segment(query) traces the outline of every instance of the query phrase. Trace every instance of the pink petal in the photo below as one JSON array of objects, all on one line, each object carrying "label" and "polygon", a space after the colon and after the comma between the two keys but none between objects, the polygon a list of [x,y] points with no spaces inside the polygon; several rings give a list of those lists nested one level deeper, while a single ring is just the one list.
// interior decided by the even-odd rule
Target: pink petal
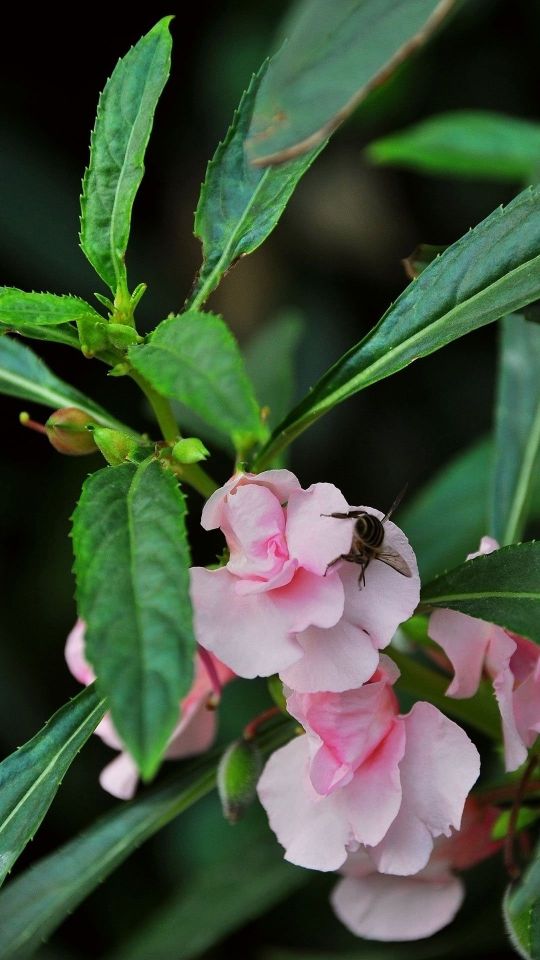
[{"label": "pink petal", "polygon": [[165,755],[166,759],[178,759],[199,754],[207,750],[212,744],[216,735],[217,717],[216,711],[207,708],[207,694],[196,703],[192,702],[188,710],[184,710],[182,719],[173,732]]},{"label": "pink petal", "polygon": [[230,552],[230,557],[227,566],[230,572],[242,577],[269,579],[280,571],[288,555],[287,544],[285,538],[285,514],[278,498],[266,487],[251,483],[238,486],[233,495],[229,496],[222,512],[221,526],[226,537]]},{"label": "pink petal", "polygon": [[105,744],[113,749],[120,751],[124,749],[123,745],[117,733],[113,723],[112,718],[110,713],[106,713],[94,732],[98,735]]},{"label": "pink petal", "polygon": [[319,483],[311,485],[308,490],[297,490],[291,494],[288,502],[286,534],[290,556],[295,558],[301,566],[320,576],[324,575],[329,564],[343,553],[349,552],[353,536],[354,520],[335,519],[324,515],[334,512],[347,512],[349,508],[345,499],[337,487],[330,483]]},{"label": "pink petal", "polygon": [[478,688],[481,679],[484,661],[493,629],[492,625],[456,611],[441,609],[433,612],[429,620],[428,633],[431,639],[442,648],[450,661],[455,673],[454,677],[446,692],[449,697],[466,698],[473,696]]},{"label": "pink petal", "polygon": [[285,504],[293,491],[300,488],[299,480],[289,470],[269,470],[259,474],[237,473],[232,477],[208,499],[202,512],[201,523],[204,529],[209,530],[217,528],[221,526],[222,515],[225,499],[229,494],[233,494],[237,487],[246,484],[256,484],[267,488],[273,492],[281,504]]},{"label": "pink petal", "polygon": [[433,847],[433,838],[450,834],[450,828],[459,829],[465,800],[479,774],[480,766],[478,751],[463,730],[430,704],[419,701],[403,719],[406,727],[406,749],[400,768],[403,799],[399,813],[383,840],[371,853],[380,872],[400,875],[413,874],[426,867]]},{"label": "pink petal", "polygon": [[125,752],[121,752],[117,757],[102,770],[99,779],[100,784],[102,788],[117,798],[123,800],[128,800],[132,798],[136,790],[139,778],[137,767],[129,754]]},{"label": "pink petal", "polygon": [[[359,588],[358,579],[359,567],[345,561],[341,564],[339,572],[345,586],[345,618],[350,622],[360,627],[370,634],[374,644],[380,649],[386,647],[390,642],[399,625],[411,616],[418,605],[420,593],[420,582],[415,555],[404,533],[390,520],[385,522],[384,546],[399,553],[407,563],[412,573],[412,577],[406,577],[379,560],[372,560],[365,572],[365,584]],[[357,507],[381,519],[383,515],[380,511],[367,507]]]},{"label": "pink petal", "polygon": [[311,627],[297,635],[297,640],[305,653],[299,661],[281,672],[281,679],[291,688],[303,693],[314,692],[322,690],[337,692],[365,684],[377,669],[379,655],[369,635],[359,628],[349,623],[343,618],[333,627],[325,629]]},{"label": "pink petal", "polygon": [[497,540],[489,536],[482,537],[478,551],[468,554],[466,559],[469,560],[492,553],[499,549],[499,544]]},{"label": "pink petal", "polygon": [[64,654],[68,668],[72,674],[78,681],[86,686],[95,681],[95,675],[91,667],[85,657],[85,622],[79,618],[67,637]]},{"label": "pink petal", "polygon": [[519,733],[514,712],[514,678],[509,666],[505,667],[493,678],[493,687],[501,715],[504,746],[506,770],[510,772],[518,769],[527,758],[527,749]]},{"label": "pink petal", "polygon": [[214,654],[237,674],[244,677],[267,676],[284,669],[300,658],[303,651],[290,632],[294,629],[295,613],[294,605],[279,602],[279,596],[286,588],[255,595],[239,596],[235,589],[237,579],[225,567],[212,571],[199,567],[191,568],[191,590],[194,612],[195,631],[199,643]]},{"label": "pink petal", "polygon": [[403,718],[399,717],[394,720],[388,735],[373,753],[356,771],[353,779],[343,790],[349,822],[352,826],[355,839],[359,842],[372,846],[377,845],[387,834],[400,809],[403,789],[400,777],[400,766],[406,746],[405,724]]},{"label": "pink petal", "polygon": [[374,873],[362,878],[345,878],[338,883],[331,895],[331,903],[338,917],[351,932],[360,937],[383,941],[402,941],[422,939],[431,936],[452,921],[463,901],[464,889],[461,881],[449,873],[442,874],[436,879],[423,879],[421,875],[413,877],[398,877]]},{"label": "pink petal", "polygon": [[337,870],[346,859],[348,843],[352,838],[343,807],[343,790],[322,798],[314,790],[308,775],[309,747],[306,736],[301,736],[274,753],[268,761],[258,784],[257,791],[261,802],[266,811],[272,829],[285,849],[285,859],[304,867],[324,871]]},{"label": "pink petal", "polygon": [[[310,769],[310,777],[317,793],[326,794],[343,780],[343,775],[359,775],[358,767],[371,756],[380,759],[376,749],[385,739],[393,727],[398,708],[397,700],[390,686],[384,681],[366,684],[362,687],[337,694],[329,693],[301,694],[294,692],[287,699],[287,709],[317,740]],[[372,772],[375,764],[369,765]]]}]

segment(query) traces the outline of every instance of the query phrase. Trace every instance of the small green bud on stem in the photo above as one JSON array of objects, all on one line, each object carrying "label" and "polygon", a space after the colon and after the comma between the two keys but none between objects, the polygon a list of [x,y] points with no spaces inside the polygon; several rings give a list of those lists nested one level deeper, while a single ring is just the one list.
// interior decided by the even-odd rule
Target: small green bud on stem
[{"label": "small green bud on stem", "polygon": [[96,426],[93,431],[93,436],[95,443],[106,460],[109,464],[114,466],[136,457],[140,445],[135,439],[119,431],[104,427]]},{"label": "small green bud on stem", "polygon": [[199,462],[206,459],[210,455],[208,450],[199,438],[190,437],[181,439],[176,442],[172,449],[172,457],[178,462],[184,464],[191,464]]},{"label": "small green bud on stem", "polygon": [[256,743],[252,740],[240,739],[230,745],[223,755],[219,764],[217,776],[218,790],[224,815],[230,823],[236,823],[244,814],[254,799],[258,780],[262,769],[262,759],[260,751]]}]

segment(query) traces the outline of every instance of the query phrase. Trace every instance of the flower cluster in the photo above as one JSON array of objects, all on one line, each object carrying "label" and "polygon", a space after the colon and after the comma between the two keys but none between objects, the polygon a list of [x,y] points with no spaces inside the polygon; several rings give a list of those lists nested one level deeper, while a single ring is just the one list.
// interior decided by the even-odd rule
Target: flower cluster
[{"label": "flower cluster", "polygon": [[[325,871],[341,869],[345,875],[332,897],[336,912],[353,931],[386,940],[428,935],[450,920],[461,901],[461,886],[450,870],[463,866],[454,852],[466,799],[479,774],[479,754],[464,731],[429,703],[417,703],[407,715],[401,715],[393,686],[400,674],[393,662],[379,652],[388,646],[399,624],[411,616],[418,604],[420,583],[414,553],[403,532],[380,512],[370,507],[350,507],[339,490],[330,483],[314,484],[305,491],[289,470],[271,470],[257,475],[238,473],[206,502],[201,521],[206,529],[221,528],[230,553],[226,565],[214,570],[192,568],[192,593],[198,642],[244,678],[278,673],[284,685],[288,712],[297,719],[306,733],[272,754],[260,779],[257,792],[288,860],[305,867]],[[355,522],[359,514],[375,517],[383,525],[384,537],[377,550],[360,557],[354,555]],[[392,910],[396,890],[420,892],[434,903],[429,919],[415,923]],[[484,828],[477,860],[492,850]],[[402,570],[382,560],[399,556]]]}]

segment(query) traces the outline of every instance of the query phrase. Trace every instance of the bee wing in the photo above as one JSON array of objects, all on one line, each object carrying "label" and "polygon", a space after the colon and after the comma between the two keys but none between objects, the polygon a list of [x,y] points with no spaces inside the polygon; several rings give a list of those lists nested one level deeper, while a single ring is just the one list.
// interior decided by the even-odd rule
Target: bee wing
[{"label": "bee wing", "polygon": [[404,576],[411,577],[412,573],[409,566],[403,557],[397,552],[386,546],[381,552],[377,552],[376,558]]}]

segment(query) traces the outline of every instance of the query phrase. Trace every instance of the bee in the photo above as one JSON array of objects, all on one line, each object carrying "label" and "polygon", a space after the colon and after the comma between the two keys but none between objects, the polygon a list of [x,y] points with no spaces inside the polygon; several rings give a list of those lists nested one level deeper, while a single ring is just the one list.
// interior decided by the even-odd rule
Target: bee
[{"label": "bee", "polygon": [[356,519],[350,551],[339,556],[329,564],[329,568],[341,560],[357,564],[361,567],[358,581],[360,588],[365,585],[365,573],[367,568],[372,560],[379,560],[402,575],[408,577],[412,577],[412,571],[403,557],[396,551],[384,544],[385,534],[384,524],[391,516],[399,504],[405,491],[402,491],[396,499],[387,513],[382,520],[363,510],[351,510],[345,513],[336,512],[322,515],[340,519]]}]

